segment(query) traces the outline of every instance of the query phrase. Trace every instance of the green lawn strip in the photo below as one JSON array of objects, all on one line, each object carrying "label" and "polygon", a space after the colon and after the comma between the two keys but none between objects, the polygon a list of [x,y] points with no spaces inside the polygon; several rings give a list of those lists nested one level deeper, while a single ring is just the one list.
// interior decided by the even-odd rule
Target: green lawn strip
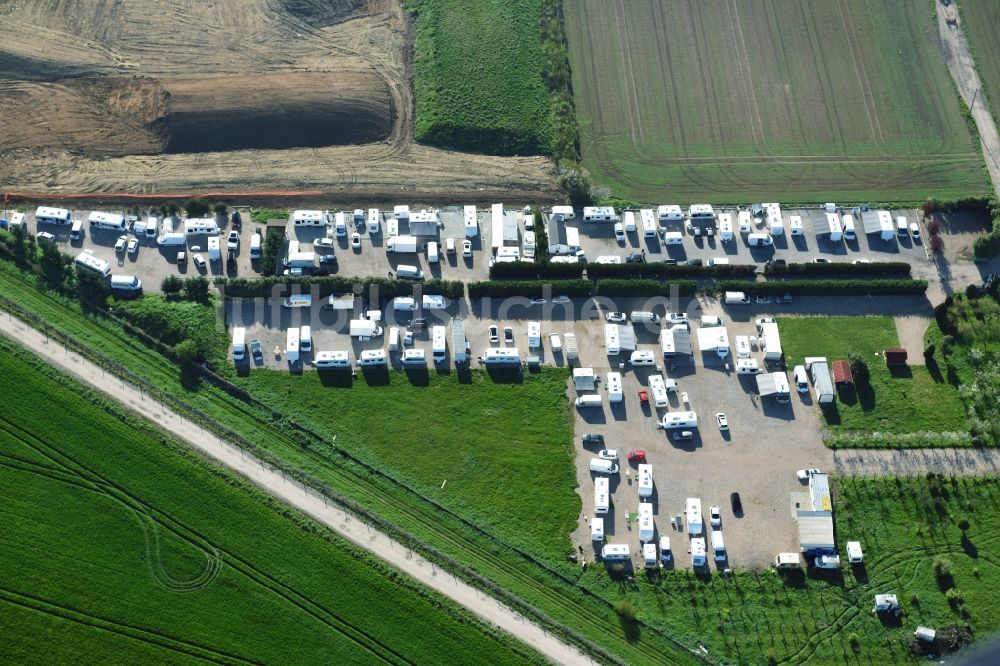
[{"label": "green lawn strip", "polygon": [[0,292],[26,311],[43,318],[46,330],[63,332],[93,350],[123,365],[160,391],[186,404],[185,413],[195,410],[254,444],[260,455],[273,457],[276,464],[288,464],[314,480],[329,486],[328,492],[341,495],[406,531],[441,554],[453,558],[501,588],[525,601],[556,622],[563,624],[630,663],[688,663],[694,660],[665,637],[651,633],[636,644],[622,634],[609,600],[598,598],[574,584],[580,569],[563,562],[546,562],[533,552],[515,550],[503,542],[395,484],[344,458],[331,460],[329,443],[304,434],[280,414],[243,402],[205,383],[192,392],[182,386],[179,369],[170,361],[124,333],[119,326],[101,317],[81,315],[79,305],[37,288],[35,279],[6,262],[0,262]]},{"label": "green lawn strip", "polygon": [[0,484],[6,537],[0,545],[0,600],[37,611],[26,622],[40,641],[58,639],[69,622],[93,627],[80,637],[99,645],[109,631],[131,639],[119,643],[125,661],[134,642],[136,660],[155,645],[164,661],[185,655],[235,663],[300,663],[317,660],[358,663],[441,662],[466,651],[479,663],[521,663],[541,660],[539,656],[479,623],[468,613],[223,470],[206,463],[187,448],[58,373],[4,339],[0,363],[5,379],[20,389],[7,395],[0,421]]},{"label": "green lawn strip", "polygon": [[[850,353],[858,354],[866,360],[871,373],[870,390],[863,389],[839,395],[834,409],[824,410],[827,425],[833,433],[855,433],[876,432],[903,435],[916,432],[967,432],[965,409],[958,391],[939,374],[933,374],[926,366],[910,365],[905,370],[889,371],[879,353],[886,348],[899,346],[899,342],[892,317],[779,317],[778,322],[786,363],[789,367],[802,363],[805,356],[823,356],[830,362],[841,359],[847,360]],[[886,446],[924,446],[935,443],[933,439],[910,440],[900,438],[893,441],[879,441]],[[850,438],[838,438],[838,446],[864,446],[862,438],[854,444]],[[956,441],[941,439],[941,445],[955,446]]]}]

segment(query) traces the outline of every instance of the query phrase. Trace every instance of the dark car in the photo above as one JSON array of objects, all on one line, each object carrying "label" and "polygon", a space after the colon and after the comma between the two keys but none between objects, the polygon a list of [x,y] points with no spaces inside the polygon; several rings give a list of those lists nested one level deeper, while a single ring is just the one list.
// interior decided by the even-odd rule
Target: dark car
[{"label": "dark car", "polygon": [[427,323],[425,318],[414,318],[410,324],[411,328],[416,329],[422,329],[426,328]]},{"label": "dark car", "polygon": [[259,340],[254,339],[251,344],[251,354],[256,365],[260,365],[263,363],[263,359],[262,346]]},{"label": "dark car", "polygon": [[332,254],[326,254],[319,257],[319,263],[322,264],[337,263],[337,259],[336,255]]},{"label": "dark car", "polygon": [[783,266],[787,264],[786,259],[779,259],[775,259],[767,260],[766,265],[771,266]]},{"label": "dark car", "polygon": [[644,255],[640,253],[631,253],[626,256],[626,263],[644,263],[645,259]]},{"label": "dark car", "polygon": [[235,272],[237,269],[237,264],[236,255],[234,251],[230,250],[227,255],[227,270],[230,272]]},{"label": "dark car", "polygon": [[738,492],[732,492],[731,495],[731,505],[734,516],[741,516],[743,513],[742,501]]},{"label": "dark car", "polygon": [[238,211],[233,211],[231,218],[231,223],[232,227],[236,230],[240,230],[242,222],[241,215]]},{"label": "dark car", "polygon": [[664,259],[660,262],[667,265],[678,265],[678,260],[674,259]]},{"label": "dark car", "polygon": [[699,267],[703,265],[703,260],[701,259],[692,259],[687,262],[687,265],[692,266],[699,266]]},{"label": "dark car", "polygon": [[600,434],[589,433],[582,436],[582,443],[585,445],[598,445],[603,447],[604,443],[604,436]]}]

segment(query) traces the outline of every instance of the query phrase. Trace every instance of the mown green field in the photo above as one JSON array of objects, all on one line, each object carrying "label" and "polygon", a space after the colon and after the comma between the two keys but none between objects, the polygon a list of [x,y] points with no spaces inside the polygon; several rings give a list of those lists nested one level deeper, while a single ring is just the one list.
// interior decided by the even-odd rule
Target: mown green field
[{"label": "mown green field", "polygon": [[1000,116],[997,109],[1000,104],[1000,42],[996,39],[1000,29],[1000,4],[992,0],[962,0],[959,7],[961,27],[965,32],[970,44],[975,62],[985,94],[995,119]]},{"label": "mown green field", "polygon": [[[659,582],[612,580],[599,569],[590,570],[584,580],[593,589],[631,599],[640,617],[684,640],[704,644],[711,658],[721,663],[756,664],[914,664],[923,661],[911,655],[905,646],[918,624],[943,630],[948,626],[970,624],[976,640],[987,641],[1000,627],[1000,558],[995,555],[1000,538],[1000,483],[995,477],[957,479],[834,479],[835,528],[843,559],[846,540],[860,540],[865,556],[864,567],[781,578],[771,569],[757,572],[736,569],[728,580],[717,574],[702,579],[685,570],[667,573]],[[898,626],[881,623],[871,611],[876,593],[896,593],[905,613]],[[950,579],[937,577],[933,564],[938,557],[948,560]],[[947,589],[958,588],[965,602],[949,602]],[[684,569],[689,564],[689,556],[681,550],[677,558]],[[723,530],[741,528],[737,520],[723,526]],[[960,526],[964,519],[970,523],[964,533]]]},{"label": "mown green field", "polygon": [[622,2],[579,0],[564,5],[584,163],[597,183],[608,186],[615,197],[650,203],[781,201],[790,202],[857,201],[922,201],[931,196],[944,199],[983,194],[988,190],[979,144],[968,127],[954,87],[935,44],[937,32],[927,0],[806,2],[797,0],[715,3],[649,0]]},{"label": "mown green field", "polygon": [[63,663],[76,660],[104,663],[454,663],[457,654],[463,663],[530,663],[540,659],[508,638],[486,631],[467,614],[290,511],[234,476],[208,465],[182,445],[68,379],[4,339],[0,341],[0,369],[9,388],[0,417],[0,511],[5,532],[0,544],[0,600],[5,624],[0,652],[5,663]]},{"label": "mown green field", "polygon": [[415,138],[420,142],[488,154],[513,155],[550,154],[552,138],[551,104],[543,78],[543,58],[540,34],[540,0],[407,0],[406,6],[415,16],[414,74],[415,116]]},{"label": "mown green field", "polygon": [[963,403],[957,389],[938,373],[932,374],[926,366],[911,364],[905,372],[890,373],[879,353],[887,347],[897,347],[900,343],[891,317],[780,317],[778,323],[787,366],[799,365],[805,356],[825,356],[828,360],[847,359],[850,353],[859,354],[867,360],[871,375],[871,390],[862,389],[839,395],[835,410],[824,411],[827,425],[834,431],[877,432],[901,434],[916,432],[962,432],[968,430]]}]

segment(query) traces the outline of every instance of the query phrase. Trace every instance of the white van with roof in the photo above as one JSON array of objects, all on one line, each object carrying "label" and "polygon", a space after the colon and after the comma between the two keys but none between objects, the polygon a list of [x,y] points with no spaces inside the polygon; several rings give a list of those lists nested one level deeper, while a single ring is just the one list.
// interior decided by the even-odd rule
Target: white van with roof
[{"label": "white van with roof", "polygon": [[252,234],[250,241],[249,252],[250,259],[259,259],[261,256],[261,242],[262,240],[260,232]]},{"label": "white van with roof", "polygon": [[842,217],[842,226],[844,238],[847,240],[856,240],[856,230],[853,215],[849,214],[844,214]]},{"label": "white van with roof", "polygon": [[609,475],[618,473],[619,469],[617,462],[601,458],[590,458],[590,471],[599,474],[607,474]]},{"label": "white van with roof", "polygon": [[135,292],[141,291],[142,287],[142,282],[138,277],[125,275],[112,275],[111,280],[111,288],[116,291]]},{"label": "white van with roof", "polygon": [[632,311],[629,315],[630,320],[635,323],[651,323],[655,324],[660,322],[661,318],[660,315],[647,311]]},{"label": "white van with roof", "polygon": [[394,326],[390,328],[388,339],[388,348],[389,352],[395,352],[399,350],[400,346],[400,331],[399,327]]},{"label": "white van with roof", "polygon": [[904,238],[908,236],[909,230],[909,226],[907,220],[905,216],[899,216],[896,218],[897,234],[899,237]]},{"label": "white van with roof", "polygon": [[707,266],[711,267],[715,266],[730,265],[730,258],[711,258],[707,260]]},{"label": "white van with roof", "polygon": [[415,311],[417,308],[416,300],[412,297],[394,297],[392,301],[392,308],[396,311]]},{"label": "white van with roof", "polygon": [[305,294],[294,294],[283,299],[282,306],[288,308],[307,308],[312,306],[312,299],[311,295]]},{"label": "white van with roof", "polygon": [[427,255],[427,259],[428,263],[437,263],[440,261],[439,250],[439,244],[435,241],[428,242],[426,247]]},{"label": "white van with roof", "polygon": [[793,376],[798,392],[805,393],[809,391],[808,376],[804,365],[796,365],[793,370]]},{"label": "white van with roof", "polygon": [[83,235],[83,221],[78,219],[73,221],[70,233],[70,239],[74,241],[82,239]]},{"label": "white van with roof", "polygon": [[722,532],[718,530],[713,530],[711,534],[711,542],[715,561],[720,562],[725,561],[727,556],[724,542]]},{"label": "white van with roof", "polygon": [[669,536],[663,536],[660,538],[659,545],[660,559],[662,564],[666,564],[672,560],[672,554]]},{"label": "white van with roof", "polygon": [[601,395],[595,395],[586,395],[578,397],[575,401],[575,405],[579,408],[592,407],[601,407],[603,403]]},{"label": "white van with roof", "polygon": [[415,266],[409,265],[403,265],[401,264],[396,267],[396,276],[401,279],[422,280],[424,279],[423,271]]},{"label": "white van with roof", "polygon": [[308,352],[312,350],[311,326],[307,325],[303,325],[300,329],[300,343],[299,347],[301,352]]},{"label": "white van with roof", "polygon": [[335,213],[335,233],[337,237],[342,238],[347,237],[347,225],[345,213],[343,211]]},{"label": "white van with roof", "polygon": [[232,335],[232,353],[234,361],[239,361],[245,358],[246,349],[245,338],[245,327],[234,327]]},{"label": "white van with roof", "polygon": [[315,354],[313,364],[318,369],[350,368],[350,353],[347,351],[320,351]]}]

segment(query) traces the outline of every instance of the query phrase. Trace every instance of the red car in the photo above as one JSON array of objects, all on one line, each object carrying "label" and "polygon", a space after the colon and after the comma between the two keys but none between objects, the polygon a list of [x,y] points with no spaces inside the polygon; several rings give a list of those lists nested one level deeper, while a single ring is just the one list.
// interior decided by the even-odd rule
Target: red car
[{"label": "red car", "polygon": [[646,455],[644,450],[630,450],[627,457],[629,462],[635,464],[642,463],[646,463]]},{"label": "red car", "polygon": [[638,395],[641,405],[641,406],[648,407],[649,405],[649,399],[648,392],[643,389],[638,390]]}]

